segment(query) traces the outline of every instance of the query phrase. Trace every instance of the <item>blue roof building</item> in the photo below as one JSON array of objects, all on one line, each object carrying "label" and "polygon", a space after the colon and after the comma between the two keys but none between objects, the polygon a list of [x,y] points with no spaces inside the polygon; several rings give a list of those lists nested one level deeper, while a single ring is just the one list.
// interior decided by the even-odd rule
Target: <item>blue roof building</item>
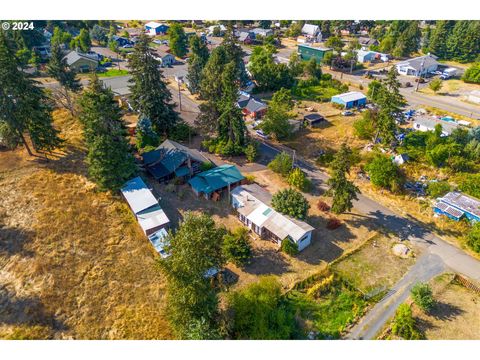
[{"label": "blue roof building", "polygon": [[444,215],[451,219],[458,221],[464,217],[470,221],[480,221],[480,200],[457,191],[453,191],[448,193],[442,197],[437,199],[437,202],[434,207],[434,212],[440,215]]},{"label": "blue roof building", "polygon": [[166,34],[169,28],[169,26],[165,24],[161,23],[153,22],[154,21],[146,23],[145,25],[145,29],[148,34],[153,36],[155,35]]},{"label": "blue roof building", "polygon": [[218,196],[226,189],[230,190],[240,184],[245,177],[239,171],[236,166],[226,164],[200,173],[188,181],[197,196],[204,195],[208,200],[212,194],[217,193],[216,198]]},{"label": "blue roof building", "polygon": [[366,95],[362,94],[364,93],[352,91],[354,92],[349,92],[333,96],[331,100],[332,103],[336,103],[342,105],[345,109],[349,109],[353,107],[359,107],[366,105],[367,101]]}]

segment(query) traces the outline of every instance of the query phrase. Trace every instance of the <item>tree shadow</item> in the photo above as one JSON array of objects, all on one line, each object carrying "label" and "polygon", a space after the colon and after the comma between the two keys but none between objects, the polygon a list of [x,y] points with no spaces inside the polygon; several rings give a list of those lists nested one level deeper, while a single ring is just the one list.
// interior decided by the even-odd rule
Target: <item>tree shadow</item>
[{"label": "tree shadow", "polygon": [[0,215],[0,255],[12,256],[16,254],[26,257],[31,257],[35,254],[25,246],[31,241],[34,234],[31,230],[25,230],[13,227],[9,227],[5,225]]},{"label": "tree shadow", "polygon": [[450,321],[463,314],[465,311],[459,307],[455,305],[443,302],[436,302],[433,308],[428,314],[438,320],[446,321]]},{"label": "tree shadow", "polygon": [[[279,251],[275,251],[271,249],[255,249],[253,255],[252,259],[250,264],[246,265],[243,269],[246,273],[257,275],[280,275],[289,271],[289,264],[282,255]],[[266,241],[264,240],[258,240],[261,241]]]},{"label": "tree shadow", "polygon": [[66,330],[67,328],[63,322],[56,319],[54,315],[47,310],[44,305],[38,297],[19,297],[11,291],[7,290],[5,286],[0,285],[0,324],[15,325],[37,325],[48,326],[55,330]]},{"label": "tree shadow", "polygon": [[58,153],[60,152],[50,154],[48,158],[42,157],[37,158],[35,161],[41,165],[45,168],[50,169],[60,174],[65,174],[72,173],[86,176],[87,172],[87,167],[85,163],[85,152],[75,147],[71,146],[67,146],[62,153]]}]

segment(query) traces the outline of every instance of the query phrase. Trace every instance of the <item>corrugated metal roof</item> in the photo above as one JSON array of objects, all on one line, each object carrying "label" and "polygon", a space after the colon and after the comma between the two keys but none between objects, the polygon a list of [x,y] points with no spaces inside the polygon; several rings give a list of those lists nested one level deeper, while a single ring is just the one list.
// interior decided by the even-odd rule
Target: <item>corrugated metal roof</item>
[{"label": "corrugated metal roof", "polygon": [[231,193],[243,206],[237,209],[242,214],[255,224],[268,230],[282,240],[288,236],[295,241],[299,240],[307,233],[314,230],[312,226],[302,221],[294,219],[286,215],[280,213],[271,208],[271,194],[256,184],[244,185],[236,187]]},{"label": "corrugated metal roof", "polygon": [[189,181],[189,183],[197,192],[201,192],[209,194],[215,191],[226,187],[230,184],[238,182],[244,179],[244,177],[236,167],[236,166],[226,164],[200,173]]},{"label": "corrugated metal roof", "polygon": [[137,214],[153,206],[158,205],[158,201],[153,195],[144,182],[140,177],[135,177],[127,182],[121,190],[122,193],[129,205],[133,212]]},{"label": "corrugated metal roof", "polygon": [[334,98],[339,99],[345,102],[346,103],[359,100],[361,99],[365,99],[366,97],[363,93],[354,91],[350,92],[349,92],[333,96],[332,99],[333,100]]},{"label": "corrugated metal roof", "polygon": [[169,220],[165,213],[157,203],[157,206],[151,209],[146,210],[138,214],[137,215],[137,219],[140,225],[145,232],[152,229],[168,224]]},{"label": "corrugated metal roof", "polygon": [[464,212],[467,212],[476,216],[480,218],[480,200],[462,193],[458,191],[453,191],[448,193],[441,198],[438,199],[438,201],[457,208]]}]

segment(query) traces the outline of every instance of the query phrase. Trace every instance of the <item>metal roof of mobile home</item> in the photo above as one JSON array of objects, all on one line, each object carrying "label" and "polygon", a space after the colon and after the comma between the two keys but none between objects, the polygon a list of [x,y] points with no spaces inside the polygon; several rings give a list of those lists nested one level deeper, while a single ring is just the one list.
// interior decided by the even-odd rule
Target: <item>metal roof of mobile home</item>
[{"label": "metal roof of mobile home", "polygon": [[480,199],[475,198],[462,193],[458,191],[453,191],[448,193],[441,198],[438,199],[439,202],[443,202],[449,205],[455,206],[457,208],[463,211],[474,215],[480,218]]},{"label": "metal roof of mobile home", "polygon": [[158,201],[153,195],[144,182],[140,177],[135,177],[127,182],[121,190],[122,193],[129,205],[133,212],[137,214],[153,206],[158,205]]},{"label": "metal roof of mobile home", "polygon": [[288,235],[292,240],[297,241],[303,237],[307,233],[315,229],[311,226],[304,222],[278,212],[271,208],[271,194],[257,184],[242,185],[235,188],[231,193],[243,206],[237,209],[241,214],[245,216],[256,225],[265,228],[281,239],[285,239]]}]

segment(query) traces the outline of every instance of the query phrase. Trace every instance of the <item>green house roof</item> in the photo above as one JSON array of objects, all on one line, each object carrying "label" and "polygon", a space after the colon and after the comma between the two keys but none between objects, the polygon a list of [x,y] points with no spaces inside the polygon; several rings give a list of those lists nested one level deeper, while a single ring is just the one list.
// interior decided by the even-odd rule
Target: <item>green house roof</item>
[{"label": "green house roof", "polygon": [[234,165],[222,165],[207,171],[200,173],[189,181],[189,183],[196,192],[209,194],[217,190],[224,188],[233,183],[239,182],[245,178]]}]

